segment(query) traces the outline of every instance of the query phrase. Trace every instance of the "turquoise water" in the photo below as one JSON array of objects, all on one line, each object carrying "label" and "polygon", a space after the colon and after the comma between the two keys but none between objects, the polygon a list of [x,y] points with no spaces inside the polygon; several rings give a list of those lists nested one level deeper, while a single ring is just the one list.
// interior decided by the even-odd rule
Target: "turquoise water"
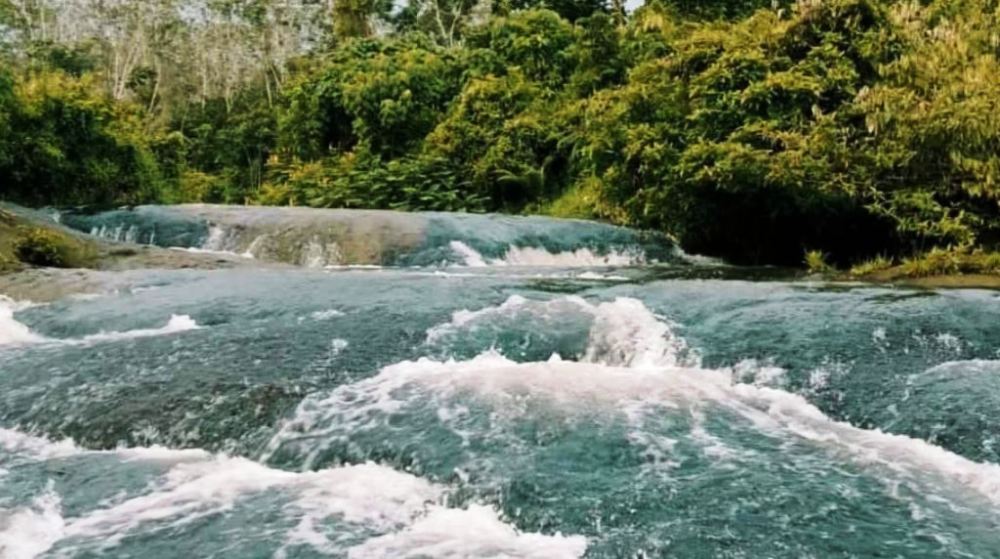
[{"label": "turquoise water", "polygon": [[[492,557],[496,558],[739,557],[1000,557],[1000,299],[994,291],[924,290],[810,282],[719,267],[684,257],[664,244],[659,265],[651,265],[642,236],[602,235],[578,223],[536,221],[504,248],[519,223],[493,220],[440,216],[436,228],[422,226],[410,250],[453,251],[436,265],[350,268],[351,261],[326,266],[130,272],[105,289],[40,305],[0,299],[0,557]],[[628,254],[628,263],[596,267],[594,256]],[[577,227],[575,245],[560,236]]]},{"label": "turquoise water", "polygon": [[209,205],[180,205],[176,206],[141,206],[99,213],[61,212],[58,219],[65,225],[106,239],[167,247],[226,252],[257,259],[317,268],[332,265],[440,266],[454,264],[478,267],[490,265],[626,265],[652,262],[677,262],[682,258],[663,236],[599,223],[528,216],[482,215],[431,212],[407,213],[372,210],[317,210],[289,207],[240,207]]}]

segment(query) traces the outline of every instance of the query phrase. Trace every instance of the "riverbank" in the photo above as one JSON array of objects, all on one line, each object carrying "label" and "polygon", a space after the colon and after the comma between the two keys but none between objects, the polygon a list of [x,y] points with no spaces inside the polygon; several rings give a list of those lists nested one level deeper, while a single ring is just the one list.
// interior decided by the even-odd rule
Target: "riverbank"
[{"label": "riverbank", "polygon": [[[469,266],[486,265],[484,257],[457,240],[470,231],[499,227],[488,236],[498,243],[490,254],[498,264],[519,265],[529,255],[504,256],[505,247],[539,239],[510,236],[508,228],[536,227],[532,235],[566,240],[580,224],[600,229],[603,224],[556,220],[556,228],[544,234],[543,218],[511,218],[466,214],[426,214],[274,208],[258,208],[251,216],[236,212],[241,208],[225,206],[162,206],[140,211],[113,212],[105,219],[101,215],[76,223],[82,217],[67,213],[62,219],[39,211],[8,204],[0,205],[0,294],[46,302],[119,282],[116,272],[150,269],[214,269],[244,266],[312,266],[317,260],[326,265],[392,265],[388,255],[423,249],[431,254],[415,264],[438,262],[457,245],[477,257],[452,264]],[[880,257],[846,271],[834,269],[822,262],[822,254],[809,262],[814,277],[833,282],[847,281],[921,288],[973,288],[1000,289],[1000,254],[934,250],[920,257],[896,261]],[[539,252],[528,262],[546,255],[553,262],[583,253],[551,253]],[[591,264],[617,261],[591,254]],[[616,227],[600,233],[620,237]],[[86,231],[101,228],[101,236],[88,235]],[[442,226],[448,215],[457,222]],[[258,251],[254,258],[237,256]],[[150,245],[154,237],[162,246]],[[164,232],[179,236],[173,241]],[[550,246],[557,252],[566,247]],[[692,264],[691,258],[677,262]],[[89,219],[99,226],[88,227]]]},{"label": "riverbank", "polygon": [[857,281],[874,284],[882,284],[905,287],[932,288],[944,288],[989,289],[1000,290],[1000,275],[977,273],[969,273],[945,274],[917,277],[906,276],[898,268],[877,273],[859,277],[849,275],[839,276],[835,279],[839,281]]},{"label": "riverbank", "polygon": [[927,253],[900,261],[893,261],[886,258],[879,258],[854,267],[842,277],[846,279],[920,287],[973,288],[1000,289],[1000,253],[980,251],[947,250],[933,249]]},{"label": "riverbank", "polygon": [[126,281],[121,272],[149,269],[212,269],[231,268],[248,265],[248,260],[234,255],[195,252],[104,240],[66,228],[39,212],[9,205],[0,205],[0,294],[17,299],[26,299],[38,302],[47,302],[74,295],[92,292],[99,286],[106,288],[119,280]]},{"label": "riverbank", "polygon": [[0,274],[21,271],[30,268],[90,269],[95,270],[118,271],[149,268],[179,269],[184,268],[210,269],[246,265],[245,260],[235,255],[174,250],[160,247],[124,242],[115,242],[91,236],[63,226],[40,212],[11,205],[0,205]]}]

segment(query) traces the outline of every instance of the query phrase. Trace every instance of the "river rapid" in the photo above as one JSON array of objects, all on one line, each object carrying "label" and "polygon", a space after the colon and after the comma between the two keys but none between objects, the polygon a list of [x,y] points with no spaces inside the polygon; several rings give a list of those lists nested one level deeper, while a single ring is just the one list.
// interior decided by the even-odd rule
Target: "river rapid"
[{"label": "river rapid", "polygon": [[0,296],[0,558],[9,559],[89,557],[344,558],[830,558],[835,557],[998,558],[1000,549],[1000,295],[986,290],[931,290],[802,280],[771,270],[742,270],[684,254],[661,237],[586,222],[492,216],[184,206],[59,215],[61,223],[106,239],[236,256],[248,265],[218,270],[136,270],[103,274],[87,290],[42,304]]}]

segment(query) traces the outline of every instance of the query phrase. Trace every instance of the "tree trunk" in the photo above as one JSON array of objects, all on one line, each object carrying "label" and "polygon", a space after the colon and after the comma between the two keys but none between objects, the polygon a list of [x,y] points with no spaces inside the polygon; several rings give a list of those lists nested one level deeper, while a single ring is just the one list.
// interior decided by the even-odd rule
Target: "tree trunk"
[{"label": "tree trunk", "polygon": [[372,31],[369,21],[370,3],[366,0],[332,0],[334,34],[339,39],[346,39],[356,37],[371,37]]},{"label": "tree trunk", "polygon": [[612,15],[618,27],[624,27],[626,24],[626,19],[625,0],[612,0]]}]

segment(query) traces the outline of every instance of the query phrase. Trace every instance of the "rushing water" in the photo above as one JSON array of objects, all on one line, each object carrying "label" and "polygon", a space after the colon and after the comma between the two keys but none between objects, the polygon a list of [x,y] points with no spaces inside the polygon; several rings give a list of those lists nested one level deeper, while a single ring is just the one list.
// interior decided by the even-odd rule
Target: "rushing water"
[{"label": "rushing water", "polygon": [[[740,273],[699,264],[664,245],[656,259],[650,241],[626,230],[569,222],[463,216],[383,216],[377,234],[397,265],[418,253],[421,266],[350,268],[343,249],[334,266],[130,272],[102,291],[39,305],[0,298],[0,558],[41,557],[490,557],[494,558],[741,557],[1000,557],[1000,299],[994,292],[919,290],[784,280],[711,279]],[[185,248],[241,251],[263,234],[293,246],[294,219],[247,214],[253,233],[233,232],[239,210],[225,210],[227,220],[193,219],[174,233],[203,229]],[[313,221],[287,260],[298,263],[319,230]],[[342,246],[365,239],[341,229],[316,243]],[[105,232],[128,222],[103,214]],[[170,229],[153,218],[146,232]]]}]

